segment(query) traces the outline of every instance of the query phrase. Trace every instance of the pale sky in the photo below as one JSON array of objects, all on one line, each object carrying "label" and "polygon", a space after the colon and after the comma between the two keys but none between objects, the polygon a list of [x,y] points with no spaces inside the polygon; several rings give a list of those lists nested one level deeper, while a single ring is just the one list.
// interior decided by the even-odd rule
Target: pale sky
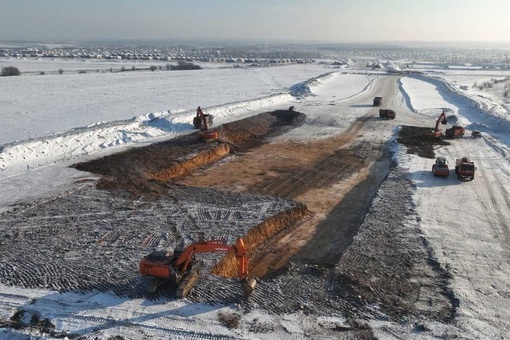
[{"label": "pale sky", "polygon": [[450,41],[510,42],[510,0],[260,0],[256,1],[234,0],[13,0],[0,0],[0,40],[51,40],[144,39],[206,39],[289,40],[334,42]]}]

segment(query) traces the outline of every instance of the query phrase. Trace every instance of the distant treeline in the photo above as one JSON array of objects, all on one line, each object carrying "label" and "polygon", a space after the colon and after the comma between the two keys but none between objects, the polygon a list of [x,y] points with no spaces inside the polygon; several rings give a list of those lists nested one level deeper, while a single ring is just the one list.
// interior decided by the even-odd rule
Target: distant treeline
[{"label": "distant treeline", "polygon": [[[191,70],[202,69],[202,67],[191,62],[183,61],[178,61],[177,65],[173,65],[168,63],[163,67],[162,65],[157,66],[153,65],[147,68],[142,68],[133,66],[129,68],[122,66],[121,69],[116,71],[112,68],[110,68],[110,72],[118,72],[146,70],[154,71],[159,69],[160,70],[166,69],[167,70]],[[21,74],[18,68],[11,66],[1,68],[0,76],[18,76]],[[60,75],[64,73],[64,69],[60,69],[57,71]],[[79,70],[78,73],[87,73],[87,70]],[[40,72],[39,75],[44,75],[46,72]],[[100,72],[100,70],[96,70],[96,72]],[[105,73],[105,70],[101,71]]]},{"label": "distant treeline", "polygon": [[201,69],[201,66],[195,64],[191,62],[183,61],[178,61],[178,64],[176,65],[170,65],[170,70],[188,70]]},{"label": "distant treeline", "polygon": [[[158,66],[152,65],[148,68],[144,68],[153,71],[158,70],[156,69],[163,70],[164,68],[167,70],[192,70],[201,69],[201,66],[195,64],[191,62],[183,61],[178,61],[177,65],[173,65],[169,63],[167,63],[164,67],[161,65]],[[135,66],[132,66],[131,71],[142,70],[144,69],[142,68],[135,68]],[[130,70],[123,67],[122,66],[121,71],[126,71]],[[113,72],[113,68],[109,69]]]}]

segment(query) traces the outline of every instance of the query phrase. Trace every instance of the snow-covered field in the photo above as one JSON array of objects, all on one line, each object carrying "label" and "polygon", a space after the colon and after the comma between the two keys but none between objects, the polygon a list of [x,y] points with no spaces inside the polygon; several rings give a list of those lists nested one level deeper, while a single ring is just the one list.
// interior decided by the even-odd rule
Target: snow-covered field
[{"label": "snow-covered field", "polygon": [[[0,211],[5,211],[15,202],[65,189],[74,177],[84,176],[65,166],[78,160],[191,132],[191,123],[197,105],[214,115],[218,124],[242,118],[262,112],[294,105],[313,116],[321,117],[323,107],[368,91],[380,75],[357,69],[334,70],[317,65],[295,65],[290,66],[255,68],[213,68],[200,71],[26,75],[0,78],[0,114],[4,121],[0,128]],[[510,339],[510,150],[508,98],[504,96],[504,87],[510,80],[481,88],[472,85],[507,77],[502,71],[494,72],[444,70],[440,72],[424,70],[425,75],[412,75],[400,78],[400,92],[393,105],[400,110],[395,121],[432,127],[443,109],[447,112],[450,124],[464,125],[467,130],[480,130],[483,139],[462,138],[436,150],[437,156],[446,156],[452,166],[455,159],[468,154],[478,166],[475,181],[462,183],[453,176],[447,179],[431,177],[430,169],[433,161],[406,153],[404,148],[395,148],[395,157],[400,167],[406,170],[415,187],[413,197],[423,235],[430,243],[439,263],[452,275],[451,286],[459,302],[458,314],[451,325],[428,323],[431,332],[415,332],[412,324],[395,324],[378,320],[370,321],[375,333],[381,339],[414,339],[445,338],[446,334],[468,339]],[[181,319],[182,339],[193,333],[236,338],[305,338],[303,329],[312,321],[301,315],[270,315],[262,311],[243,316],[243,321],[256,318],[283,326],[286,334],[251,334],[244,321],[236,331],[225,328],[216,320],[219,310],[236,311],[236,306],[215,307],[189,304],[185,301],[149,301],[121,299],[109,294],[93,292],[84,295],[51,293],[43,290],[28,290],[0,285],[0,302],[13,305],[29,303],[30,299],[45,296],[33,308],[47,315],[75,314],[74,324],[57,323],[56,328],[80,334],[88,332],[94,327],[94,317],[108,318],[164,328],[165,316],[172,315]],[[317,125],[293,130],[294,138],[302,138],[295,131],[320,137],[333,134],[346,127],[359,115],[360,107],[345,111],[340,128],[335,130],[324,127],[323,134],[317,134]],[[141,339],[145,337],[116,323],[114,327],[101,330],[100,337],[115,335]],[[342,323],[342,316],[325,316],[316,323]],[[0,328],[0,337],[16,338],[16,333]],[[9,318],[8,312],[1,312],[0,317]],[[338,121],[338,116],[322,118]],[[23,68],[23,60],[16,67]]]}]

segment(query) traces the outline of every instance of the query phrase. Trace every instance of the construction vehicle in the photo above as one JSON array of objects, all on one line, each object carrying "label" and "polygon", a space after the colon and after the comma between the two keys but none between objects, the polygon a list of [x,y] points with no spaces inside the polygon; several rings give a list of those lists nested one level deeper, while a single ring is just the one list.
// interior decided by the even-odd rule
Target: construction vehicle
[{"label": "construction vehicle", "polygon": [[465,133],[465,129],[461,126],[459,126],[455,125],[457,126],[452,126],[452,127],[445,130],[445,136],[448,138],[454,138],[463,137]]},{"label": "construction vehicle", "polygon": [[201,138],[205,141],[212,141],[218,139],[218,132],[213,129],[209,129],[213,121],[213,116],[208,114],[204,114],[200,106],[197,109],[196,115],[193,120],[193,124],[196,129],[200,129],[201,133]]},{"label": "construction vehicle", "polygon": [[434,176],[443,177],[448,177],[449,175],[449,170],[448,163],[445,157],[437,157],[435,163],[432,167],[432,172]]},{"label": "construction vehicle", "polygon": [[447,120],[445,112],[444,113],[444,109],[436,121],[435,127],[433,131],[431,132],[431,136],[435,138],[442,139],[444,135],[443,136],[443,132],[439,129],[439,125],[440,123],[444,125],[448,124],[447,123]]},{"label": "construction vehicle", "polygon": [[203,241],[191,244],[182,251],[168,252],[156,251],[144,257],[139,264],[139,270],[142,276],[149,276],[155,278],[148,289],[149,293],[156,293],[159,288],[166,284],[172,284],[177,285],[176,296],[180,298],[186,297],[198,280],[200,272],[200,266],[195,262],[195,253],[203,253],[220,252],[233,253],[237,259],[238,273],[241,283],[242,292],[247,299],[250,296],[256,284],[256,280],[248,278],[248,259],[244,241],[239,237],[234,245],[227,245],[225,240],[215,240]]},{"label": "construction vehicle", "polygon": [[382,97],[374,97],[373,102],[373,106],[381,106],[382,104]]},{"label": "construction vehicle", "polygon": [[396,117],[396,113],[394,110],[386,109],[380,109],[379,112],[379,117],[389,119],[393,119]]},{"label": "construction vehicle", "polygon": [[474,138],[482,138],[482,136],[481,132],[477,131],[472,131],[471,135],[473,139]]},{"label": "construction vehicle", "polygon": [[459,159],[456,159],[455,172],[457,175],[459,179],[468,179],[473,180],[475,174],[476,168],[474,164],[468,157],[465,156]]}]

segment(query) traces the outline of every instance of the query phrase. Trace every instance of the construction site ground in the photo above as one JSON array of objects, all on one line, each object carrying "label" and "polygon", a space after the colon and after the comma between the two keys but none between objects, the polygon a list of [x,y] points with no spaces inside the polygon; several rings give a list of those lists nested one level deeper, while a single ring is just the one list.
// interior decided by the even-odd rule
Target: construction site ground
[{"label": "construction site ground", "polygon": [[[249,300],[242,296],[233,259],[221,254],[200,254],[199,258],[204,268],[197,284],[188,297],[189,301],[225,305],[236,303],[244,310],[261,309],[277,314],[299,312],[308,315],[343,315],[348,319],[344,326],[309,325],[309,334],[319,334],[324,337],[367,339],[375,338],[365,319],[378,319],[398,321],[421,317],[446,323],[454,317],[456,300],[448,287],[449,276],[435,261],[431,249],[421,234],[411,198],[413,188],[402,170],[392,161],[392,149],[398,144],[423,157],[434,158],[433,148],[439,141],[425,137],[426,128],[402,126],[396,140],[363,132],[386,128],[390,132],[392,122],[380,120],[374,108],[358,118],[342,133],[331,137],[301,141],[285,138],[286,134],[301,127],[307,119],[306,113],[284,110],[268,112],[217,127],[220,141],[204,143],[194,134],[76,164],[75,169],[98,174],[98,179],[77,182],[72,190],[44,200],[26,202],[1,215],[0,244],[2,248],[0,263],[0,283],[25,288],[44,288],[63,292],[112,291],[120,297],[155,299],[146,292],[150,280],[138,274],[138,261],[153,249],[174,249],[201,239],[225,238],[232,244],[240,235],[247,243],[250,262],[250,276],[258,278],[258,285]],[[253,322],[253,330],[260,333],[274,331],[269,324]],[[166,287],[158,296],[175,300],[174,287]],[[14,328],[22,326],[14,316],[0,322]]]}]

